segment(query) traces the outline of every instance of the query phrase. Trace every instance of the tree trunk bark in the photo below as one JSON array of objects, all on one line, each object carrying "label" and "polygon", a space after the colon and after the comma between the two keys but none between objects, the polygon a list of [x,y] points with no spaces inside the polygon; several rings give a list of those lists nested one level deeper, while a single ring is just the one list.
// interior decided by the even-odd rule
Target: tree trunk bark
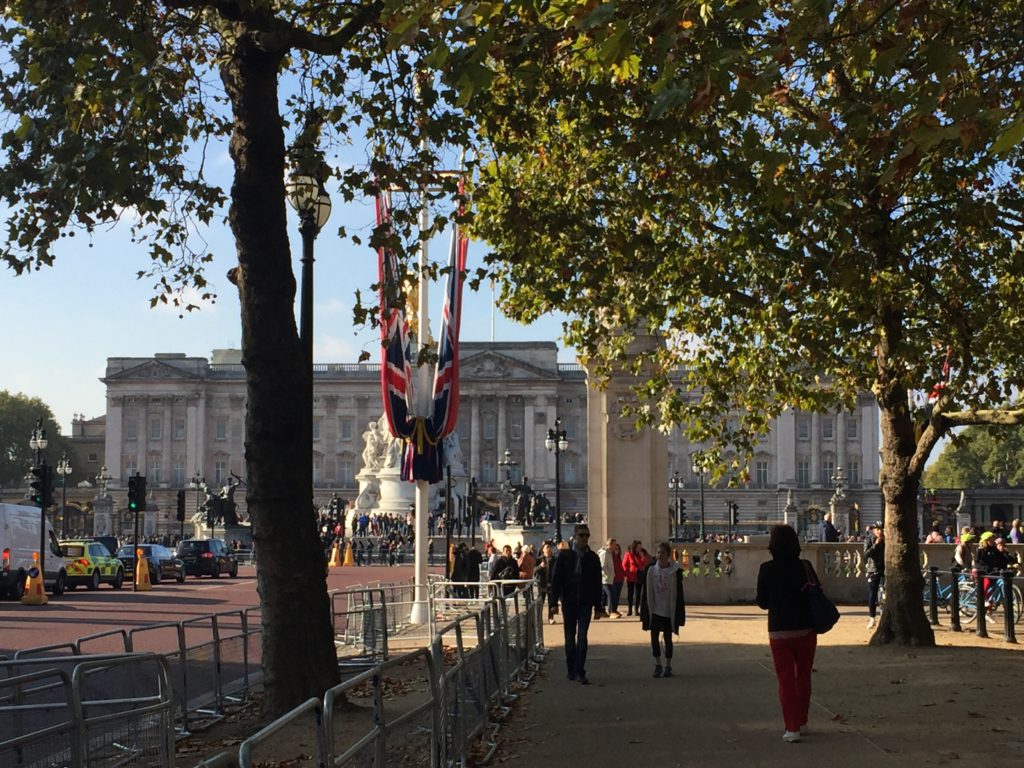
[{"label": "tree trunk bark", "polygon": [[921,475],[911,473],[910,466],[917,444],[913,420],[907,405],[907,392],[894,384],[879,399],[882,432],[881,483],[885,507],[885,578],[886,600],[880,622],[870,641],[871,645],[935,646],[934,633],[926,617],[923,600],[924,581],[921,570],[919,536],[917,520],[917,498]]},{"label": "tree trunk bark", "polygon": [[229,220],[237,244],[238,266],[232,275],[240,296],[243,361],[247,375],[246,456],[248,478],[247,503],[251,515],[263,625],[262,648],[266,714],[277,716],[339,682],[329,599],[326,592],[325,563],[312,508],[312,407],[307,390],[312,372],[299,341],[294,314],[295,285],[287,233],[284,181],[285,147],[278,102],[278,73],[282,54],[261,49],[243,23],[237,25],[234,51],[221,71],[235,119],[229,147],[235,168]]}]

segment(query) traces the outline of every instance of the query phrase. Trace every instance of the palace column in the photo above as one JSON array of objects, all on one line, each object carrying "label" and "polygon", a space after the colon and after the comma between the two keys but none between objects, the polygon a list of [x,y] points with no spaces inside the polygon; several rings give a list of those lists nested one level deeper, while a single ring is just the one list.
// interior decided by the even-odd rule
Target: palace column
[{"label": "palace column", "polygon": [[505,451],[507,447],[506,420],[506,399],[504,395],[499,395],[497,398],[498,409],[497,424],[497,445],[498,461],[502,460]]},{"label": "palace column", "polygon": [[822,483],[820,457],[821,451],[821,438],[820,415],[815,411],[811,416],[811,432],[810,479],[812,488],[820,488]]},{"label": "palace column", "polygon": [[481,424],[480,407],[480,397],[473,395],[471,401],[470,464],[470,477],[480,479]]},{"label": "palace column", "polygon": [[115,482],[119,481],[123,469],[122,465],[123,439],[123,398],[119,396],[108,396],[106,413],[104,462],[108,472]]}]

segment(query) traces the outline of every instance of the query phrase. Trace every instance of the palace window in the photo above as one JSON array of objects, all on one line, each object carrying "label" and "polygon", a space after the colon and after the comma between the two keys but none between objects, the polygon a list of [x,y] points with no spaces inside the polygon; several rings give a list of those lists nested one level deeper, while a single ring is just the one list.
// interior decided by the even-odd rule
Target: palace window
[{"label": "palace window", "polygon": [[823,416],[821,421],[822,435],[823,439],[830,440],[834,439],[834,420],[832,416]]},{"label": "palace window", "polygon": [[339,429],[340,439],[343,441],[351,441],[353,437],[354,421],[352,417],[341,417],[339,420]]},{"label": "palace window", "polygon": [[797,431],[799,440],[809,440],[810,438],[811,424],[810,415],[800,415],[797,419]]},{"label": "palace window", "polygon": [[186,423],[185,419],[175,419],[174,424],[174,430],[173,434],[175,440],[184,440],[186,436]]},{"label": "palace window", "polygon": [[810,464],[805,459],[797,462],[797,483],[798,487],[805,488],[810,486]]},{"label": "palace window", "polygon": [[764,488],[768,486],[768,461],[764,460],[759,460],[755,462],[755,486],[759,488]]},{"label": "palace window", "polygon": [[136,440],[138,430],[137,423],[133,418],[125,421],[124,425],[125,439],[128,440]]},{"label": "palace window", "polygon": [[853,414],[848,414],[846,420],[846,437],[849,439],[857,439],[858,435],[858,422],[856,418]]},{"label": "palace window", "polygon": [[159,417],[153,417],[149,423],[149,435],[151,440],[160,440],[162,437],[162,419]]},{"label": "palace window", "polygon": [[215,440],[226,440],[227,436],[227,419],[218,419],[215,423]]}]

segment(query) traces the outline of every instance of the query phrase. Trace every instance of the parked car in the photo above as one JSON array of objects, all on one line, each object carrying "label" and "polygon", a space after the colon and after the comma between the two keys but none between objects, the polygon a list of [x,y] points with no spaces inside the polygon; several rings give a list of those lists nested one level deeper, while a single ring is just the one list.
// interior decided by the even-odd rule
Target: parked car
[{"label": "parked car", "polygon": [[112,536],[93,536],[89,539],[103,543],[112,555],[115,556],[119,548],[118,538]]},{"label": "parked car", "polygon": [[97,590],[101,583],[108,583],[115,589],[120,589],[124,583],[125,572],[121,561],[111,553],[103,543],[89,539],[60,541],[60,548],[66,562],[67,578],[67,590],[73,589],[81,583],[91,590]]},{"label": "parked car", "polygon": [[213,578],[218,578],[223,572],[232,577],[236,577],[238,573],[238,561],[235,555],[222,539],[194,539],[179,542],[176,554],[184,563],[187,574],[196,576],[209,575]]},{"label": "parked car", "polygon": [[[155,585],[164,579],[174,579],[179,583],[184,582],[186,577],[185,566],[184,562],[176,556],[175,552],[166,547],[155,544],[143,544],[138,546],[147,562],[151,583]],[[126,576],[134,581],[134,575],[136,552],[136,547],[132,545],[125,545],[118,549],[116,555],[123,565]]]},{"label": "parked car", "polygon": [[[34,565],[33,554],[39,551],[41,514],[37,507],[0,503],[0,596],[6,595],[18,600],[24,592],[27,573]],[[56,597],[65,591],[67,574],[65,561],[49,520],[47,520],[44,535],[49,547],[45,556],[44,586]]]}]

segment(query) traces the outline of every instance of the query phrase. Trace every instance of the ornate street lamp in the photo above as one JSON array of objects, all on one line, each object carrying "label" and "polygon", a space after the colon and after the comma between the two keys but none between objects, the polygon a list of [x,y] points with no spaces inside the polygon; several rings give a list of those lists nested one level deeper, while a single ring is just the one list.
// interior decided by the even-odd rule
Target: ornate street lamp
[{"label": "ornate street lamp", "polygon": [[[670,517],[669,536],[669,541],[678,538],[679,514],[679,492],[683,484],[683,480],[678,471],[674,471],[672,476],[669,480],[669,488],[674,494],[674,500],[673,513]],[[673,529],[675,529],[675,536],[673,536]]]},{"label": "ornate street lamp", "polygon": [[45,591],[45,567],[46,541],[46,499],[48,495],[49,470],[45,463],[44,452],[48,445],[46,434],[42,418],[39,418],[30,438],[30,447],[35,453],[35,463],[40,472],[39,477],[42,483],[42,503],[40,503],[40,532],[39,555],[39,568]]},{"label": "ornate street lamp", "polygon": [[705,517],[704,494],[704,476],[707,471],[706,467],[701,463],[695,461],[693,464],[693,473],[697,475],[699,479],[700,497],[700,518],[699,535],[701,540],[704,541],[705,531]]},{"label": "ornate street lamp", "polygon": [[300,305],[300,341],[306,354],[312,382],[313,346],[313,279],[314,241],[329,218],[332,206],[330,198],[321,181],[314,177],[294,171],[289,177],[285,184],[288,201],[298,214],[300,221],[300,231],[303,241]]},{"label": "ornate street lamp", "polygon": [[61,523],[61,538],[67,538],[66,491],[66,487],[67,477],[72,474],[72,467],[70,464],[66,453],[64,453],[61,458],[56,468],[57,474],[61,476],[62,488]]},{"label": "ornate street lamp", "polygon": [[549,452],[553,453],[555,458],[555,510],[556,532],[556,545],[562,541],[561,525],[562,511],[560,500],[560,455],[567,450],[569,444],[566,430],[561,427],[562,422],[560,417],[556,417],[553,428],[549,429],[545,441],[545,446]]}]

